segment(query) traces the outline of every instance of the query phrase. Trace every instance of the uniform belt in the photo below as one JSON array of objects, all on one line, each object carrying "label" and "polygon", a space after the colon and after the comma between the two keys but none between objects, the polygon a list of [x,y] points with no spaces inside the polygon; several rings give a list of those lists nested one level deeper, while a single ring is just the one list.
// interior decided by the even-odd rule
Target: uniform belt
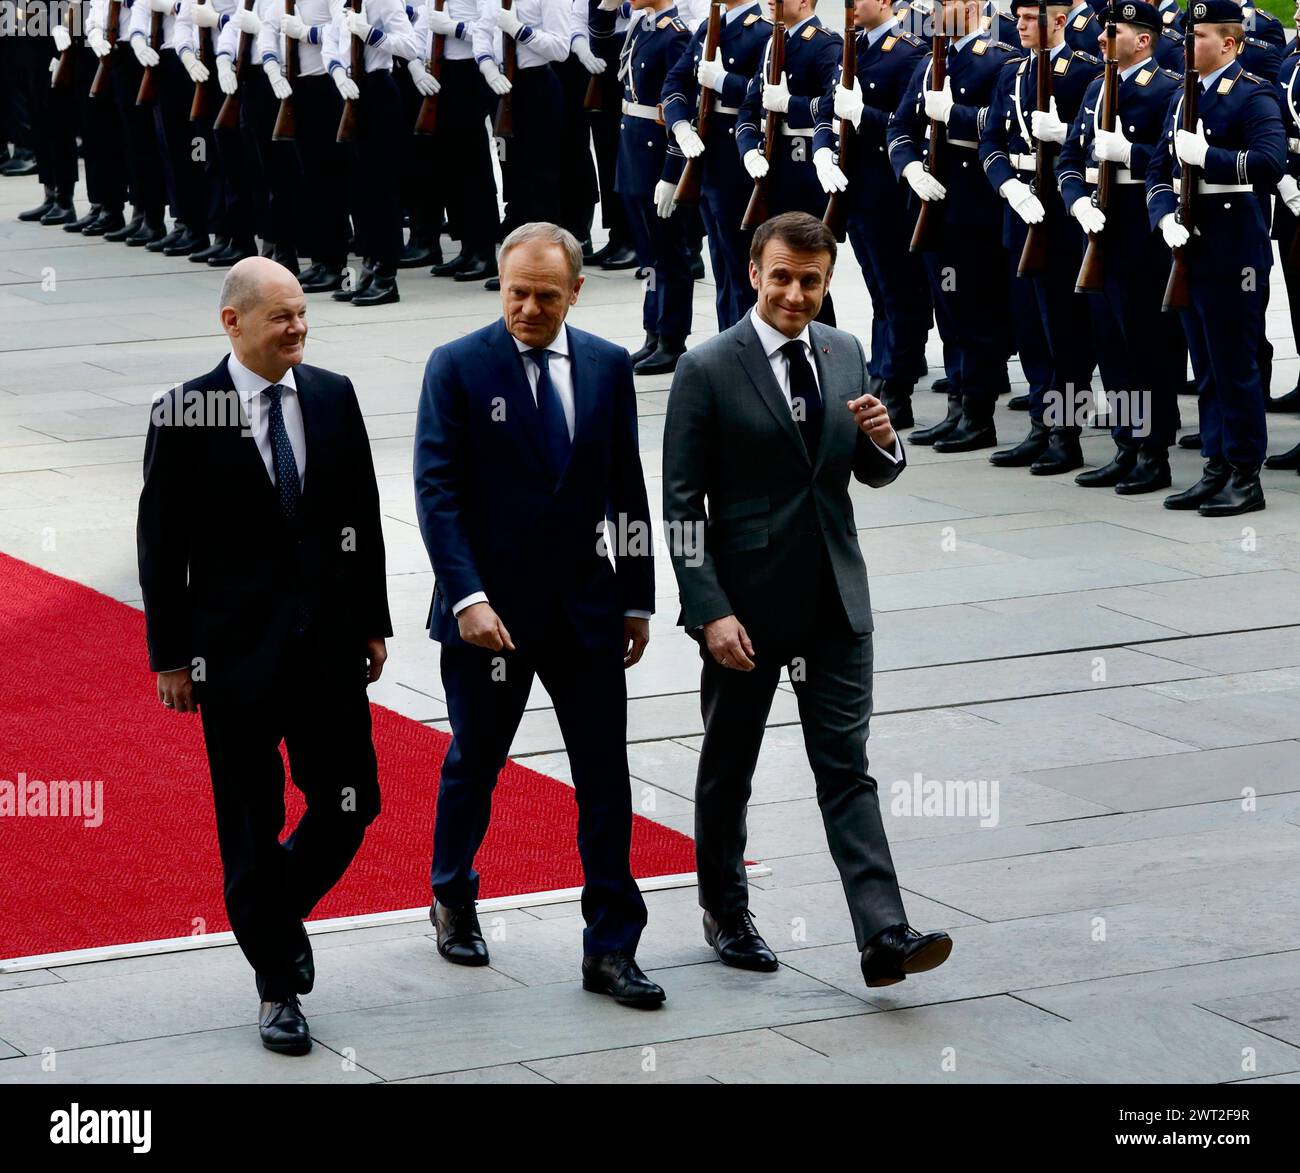
[{"label": "uniform belt", "polygon": [[623,99],[622,106],[622,112],[626,115],[658,122],[662,121],[659,106],[654,106],[630,102]]},{"label": "uniform belt", "polygon": [[1292,154],[1300,155],[1300,138],[1288,138],[1287,143],[1288,151]]},{"label": "uniform belt", "polygon": [[710,111],[714,114],[729,116],[738,116],[740,112],[740,108],[729,107],[718,105],[713,105]]},{"label": "uniform belt", "polygon": [[[1224,184],[1210,183],[1204,180],[1199,180],[1197,188],[1197,194],[1223,194],[1243,192],[1253,192],[1253,187],[1248,184]],[[1173,177],[1173,187],[1175,191],[1181,194],[1181,177]]]},{"label": "uniform belt", "polygon": [[801,128],[792,127],[782,121],[781,128],[781,134],[790,137],[813,137],[815,133],[815,128],[811,127]]},{"label": "uniform belt", "polygon": [[[1145,178],[1133,175],[1129,168],[1116,166],[1111,177],[1115,183],[1123,185],[1145,185]],[[1086,182],[1096,184],[1099,178],[1099,167],[1086,167],[1085,172]]]},{"label": "uniform belt", "polygon": [[947,138],[945,141],[947,145],[974,150],[978,149],[979,145],[976,141]]},{"label": "uniform belt", "polygon": [[1037,168],[1037,156],[1033,153],[1023,154],[1015,153],[1011,153],[1009,157],[1012,165],[1015,169],[1025,172],[1035,172]]}]

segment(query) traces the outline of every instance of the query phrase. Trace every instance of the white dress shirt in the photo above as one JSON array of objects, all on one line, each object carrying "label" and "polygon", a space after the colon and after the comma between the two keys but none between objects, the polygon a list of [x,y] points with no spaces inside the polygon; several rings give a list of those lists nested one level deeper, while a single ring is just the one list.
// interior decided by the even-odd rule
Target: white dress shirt
[{"label": "white dress shirt", "polygon": [[[271,481],[275,483],[274,461],[270,433],[270,401],[262,392],[274,383],[246,368],[233,353],[229,356],[228,369],[232,382],[244,408],[252,434]],[[305,473],[306,455],[306,441],[302,413],[292,369],[288,368],[279,383],[283,390],[281,397],[283,419],[287,435],[293,451],[301,485]]]},{"label": "white dress shirt", "polygon": [[[511,9],[525,26],[517,39],[516,61],[519,68],[527,68],[565,60],[569,54],[572,31],[573,15],[570,5],[562,0],[515,0]],[[490,9],[500,7],[499,0],[480,0],[480,16],[472,31],[472,43],[476,59],[480,62],[490,58],[499,63],[503,61],[503,34],[498,31],[490,15]]]},{"label": "white dress shirt", "polygon": [[[755,306],[750,313],[750,319],[766,355],[777,383],[793,412],[793,404],[790,383],[789,360],[780,349],[792,340],[764,321]],[[820,393],[821,387],[817,365],[812,350],[809,327],[805,326],[797,338],[805,347],[809,364]],[[873,445],[896,464],[902,460],[902,453],[896,433],[892,451],[883,449],[872,440]],[[824,410],[830,409],[823,396]]]}]

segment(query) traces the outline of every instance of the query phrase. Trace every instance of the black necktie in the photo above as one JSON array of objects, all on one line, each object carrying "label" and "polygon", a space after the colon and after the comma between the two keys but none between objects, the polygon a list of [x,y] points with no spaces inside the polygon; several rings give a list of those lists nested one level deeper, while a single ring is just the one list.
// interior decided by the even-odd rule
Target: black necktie
[{"label": "black necktie", "polygon": [[538,368],[536,399],[545,450],[557,479],[567,464],[571,443],[562,405],[549,374],[549,352],[541,348],[534,348],[525,352]]},{"label": "black necktie", "polygon": [[792,416],[800,430],[810,461],[816,460],[822,428],[824,411],[823,404],[805,344],[800,340],[793,340],[780,347],[788,366]]},{"label": "black necktie", "polygon": [[298,515],[301,493],[297,464],[284,422],[282,401],[283,385],[275,384],[264,389],[270,401],[269,430],[276,484],[282,517],[289,522],[295,521]]}]

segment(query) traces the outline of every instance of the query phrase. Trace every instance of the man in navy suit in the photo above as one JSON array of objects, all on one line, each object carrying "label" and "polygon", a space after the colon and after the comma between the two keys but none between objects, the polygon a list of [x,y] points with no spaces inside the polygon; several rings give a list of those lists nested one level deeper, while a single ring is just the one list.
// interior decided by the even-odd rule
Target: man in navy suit
[{"label": "man in navy suit", "polygon": [[418,412],[414,469],[418,516],[437,581],[429,618],[430,636],[441,643],[441,671],[453,734],[439,784],[431,879],[434,901],[430,911],[441,955],[457,964],[487,965],[489,956],[474,909],[480,881],[473,860],[488,828],[492,793],[537,675],[550,694],[568,751],[579,811],[578,846],[584,869],[584,988],[636,1006],[658,1006],[665,995],[634,962],[647,911],[629,866],[632,818],[626,745],[626,670],[638,662],[648,641],[654,584],[649,508],[638,448],[636,406],[630,357],[625,350],[564,324],[583,284],[581,246],[571,232],[537,221],[511,231],[499,250],[503,319],[434,351],[427,364]]}]

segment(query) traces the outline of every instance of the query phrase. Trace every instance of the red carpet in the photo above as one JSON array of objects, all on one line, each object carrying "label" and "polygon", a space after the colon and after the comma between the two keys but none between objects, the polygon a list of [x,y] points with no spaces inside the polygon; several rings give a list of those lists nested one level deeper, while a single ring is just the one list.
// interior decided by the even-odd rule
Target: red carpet
[{"label": "red carpet", "polygon": [[[148,672],[142,612],[85,587],[0,553],[0,883],[0,959],[226,930],[210,784],[198,716],[170,714],[157,703],[153,673]],[[383,806],[347,876],[316,908],[312,920],[417,907],[428,902],[428,874],[437,773],[450,737],[382,707],[372,706]],[[575,842],[577,812],[571,787],[510,761],[494,795],[492,827],[477,858],[482,899],[579,886],[582,878]],[[101,825],[87,827],[83,817],[18,815],[8,808],[24,774],[27,812],[51,780],[102,781]],[[682,834],[637,816],[633,833],[632,866],[637,878],[694,871],[693,842]],[[300,794],[287,784],[288,829],[304,809]]]}]

